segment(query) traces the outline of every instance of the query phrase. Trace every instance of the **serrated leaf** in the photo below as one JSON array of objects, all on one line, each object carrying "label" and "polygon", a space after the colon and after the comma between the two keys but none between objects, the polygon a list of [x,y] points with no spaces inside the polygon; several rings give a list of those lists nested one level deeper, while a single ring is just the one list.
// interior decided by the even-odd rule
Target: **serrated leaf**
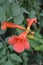
[{"label": "serrated leaf", "polygon": [[5,19],[6,21],[6,17],[4,9],[1,7],[0,8],[0,20],[2,23]]},{"label": "serrated leaf", "polygon": [[24,18],[25,17],[21,14],[17,15],[19,16],[14,17],[14,23],[17,24],[21,24],[23,22]]},{"label": "serrated leaf", "polygon": [[2,42],[0,42],[0,48],[4,47],[3,46]]},{"label": "serrated leaf", "polygon": [[12,11],[12,15],[15,16],[17,16],[20,12],[21,14],[20,7],[14,2],[12,5],[12,9],[11,7]]},{"label": "serrated leaf", "polygon": [[8,60],[5,65],[13,65],[13,63],[9,60]]},{"label": "serrated leaf", "polygon": [[19,62],[23,62],[22,61],[21,57],[16,54],[10,54],[10,57],[14,60]]}]

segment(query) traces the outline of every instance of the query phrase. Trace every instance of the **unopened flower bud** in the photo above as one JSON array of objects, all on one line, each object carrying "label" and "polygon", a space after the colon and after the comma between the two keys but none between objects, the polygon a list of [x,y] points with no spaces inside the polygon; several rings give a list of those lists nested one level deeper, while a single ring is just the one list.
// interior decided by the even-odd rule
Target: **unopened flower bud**
[{"label": "unopened flower bud", "polygon": [[30,39],[34,39],[34,36],[32,35],[28,35],[29,40]]},{"label": "unopened flower bud", "polygon": [[36,33],[32,31],[29,33],[33,35]]}]

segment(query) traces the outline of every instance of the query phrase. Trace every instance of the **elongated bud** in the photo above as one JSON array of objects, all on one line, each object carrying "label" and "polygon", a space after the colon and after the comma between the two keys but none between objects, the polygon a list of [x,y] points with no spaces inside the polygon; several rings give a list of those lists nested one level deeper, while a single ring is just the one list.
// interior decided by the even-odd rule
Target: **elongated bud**
[{"label": "elongated bud", "polygon": [[34,35],[36,33],[33,31],[31,31],[30,34]]},{"label": "elongated bud", "polygon": [[35,36],[31,35],[26,36],[30,39],[34,39],[34,37]]}]

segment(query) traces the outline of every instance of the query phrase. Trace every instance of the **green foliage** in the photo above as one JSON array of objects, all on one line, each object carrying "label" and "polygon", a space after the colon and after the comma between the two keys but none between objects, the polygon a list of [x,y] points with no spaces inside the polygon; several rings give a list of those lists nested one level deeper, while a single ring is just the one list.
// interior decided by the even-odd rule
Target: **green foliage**
[{"label": "green foliage", "polygon": [[[7,20],[6,21],[10,22],[10,21],[15,23],[16,24],[20,24],[18,25],[25,26],[26,28],[27,25],[26,18],[32,18],[36,17],[38,22],[37,23],[35,26],[33,24],[33,28],[32,26],[34,33],[35,31],[34,39],[33,40],[29,39],[28,40],[30,44],[30,48],[31,46],[30,50],[27,51],[26,49],[23,53],[19,54],[14,51],[12,46],[10,45],[8,45],[8,38],[13,35],[18,35],[22,33],[23,31],[19,29],[8,29],[3,31],[3,29],[2,31],[0,27],[0,65],[31,65],[29,64],[38,62],[43,61],[43,36],[39,33],[42,32],[43,32],[42,30],[41,32],[41,28],[43,28],[43,11],[41,7],[42,5],[43,7],[43,4],[38,0],[0,0],[0,25],[3,21]],[[4,41],[3,39],[4,37]]]},{"label": "green foliage", "polygon": [[5,1],[6,0],[0,0],[0,4],[3,4]]},{"label": "green foliage", "polygon": [[14,23],[19,24],[21,24],[24,19],[24,18],[23,14],[20,14],[14,17]]},{"label": "green foliage", "polygon": [[13,65],[10,61],[9,59],[5,65]]},{"label": "green foliage", "polygon": [[4,47],[3,46],[2,42],[0,42],[0,48]]},{"label": "green foliage", "polygon": [[0,29],[0,34],[4,34],[6,31],[5,29],[4,31]]},{"label": "green foliage", "polygon": [[7,19],[6,18],[5,12],[3,8],[4,7],[0,7],[0,22],[2,22]]},{"label": "green foliage", "polygon": [[0,57],[6,54],[6,48],[4,48],[0,50]]},{"label": "green foliage", "polygon": [[29,17],[32,18],[33,18],[37,15],[36,14],[35,10],[31,10]]},{"label": "green foliage", "polygon": [[12,6],[12,15],[15,16],[16,16],[21,13],[20,7],[15,3],[13,3]]},{"label": "green foliage", "polygon": [[22,60],[18,55],[14,54],[10,54],[10,57],[14,60],[20,62],[22,62]]}]

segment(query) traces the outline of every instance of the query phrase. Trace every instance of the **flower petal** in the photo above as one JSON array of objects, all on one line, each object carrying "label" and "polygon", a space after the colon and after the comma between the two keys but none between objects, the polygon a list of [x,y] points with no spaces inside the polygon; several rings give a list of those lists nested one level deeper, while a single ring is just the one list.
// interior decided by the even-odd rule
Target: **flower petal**
[{"label": "flower petal", "polygon": [[19,53],[23,52],[24,50],[24,45],[21,43],[17,43],[13,46],[15,51]]},{"label": "flower petal", "polygon": [[24,38],[26,38],[27,34],[27,32],[24,32],[20,34],[19,37]]},{"label": "flower petal", "polygon": [[34,19],[27,19],[27,22],[30,27],[33,23],[37,23],[37,22],[36,18],[32,18]]},{"label": "flower petal", "polygon": [[[18,25],[11,22],[4,21],[1,26],[1,29],[4,30],[5,30],[4,26],[6,26],[6,28],[18,28],[24,30],[25,30],[25,27],[21,26]],[[2,29],[2,27],[3,27],[3,28]]]},{"label": "flower petal", "polygon": [[14,45],[17,41],[17,39],[18,37],[14,35],[13,36],[8,38],[8,42],[10,45]]},{"label": "flower petal", "polygon": [[10,45],[14,45],[14,41],[12,37],[11,36],[8,40],[8,42]]},{"label": "flower petal", "polygon": [[1,29],[4,30],[6,30],[6,23],[3,22],[1,25]]},{"label": "flower petal", "polygon": [[30,43],[29,45],[28,41],[25,41],[25,49],[30,49]]}]

